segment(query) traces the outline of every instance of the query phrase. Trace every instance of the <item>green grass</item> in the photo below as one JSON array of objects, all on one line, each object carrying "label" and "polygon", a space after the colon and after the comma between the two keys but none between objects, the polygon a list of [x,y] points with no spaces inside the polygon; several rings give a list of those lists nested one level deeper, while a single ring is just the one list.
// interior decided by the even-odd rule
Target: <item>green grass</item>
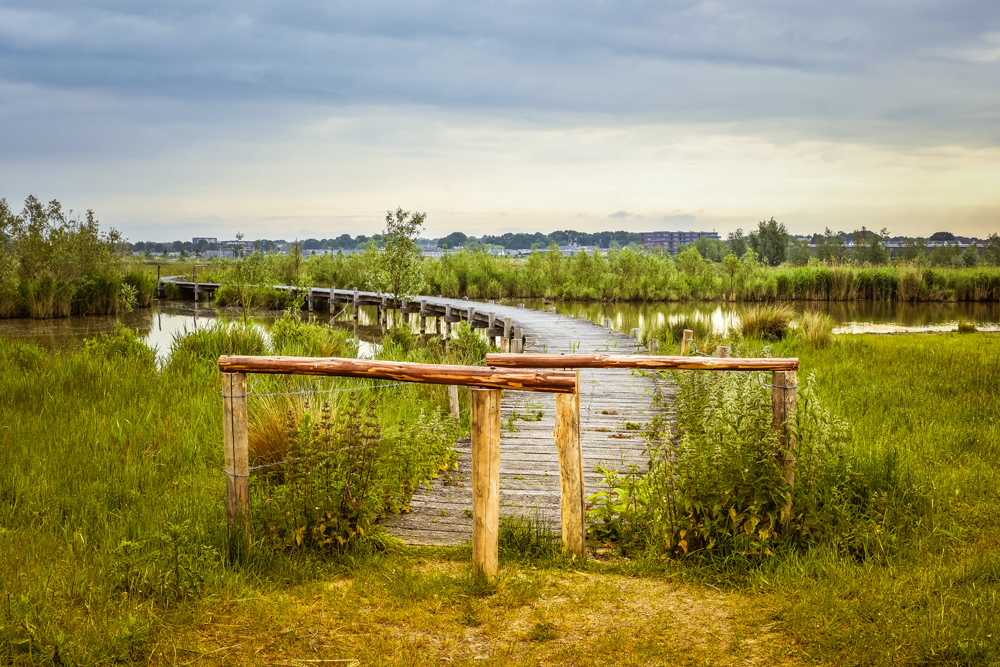
[{"label": "green grass", "polygon": [[[504,522],[500,580],[486,587],[469,578],[469,549],[406,549],[387,541],[353,546],[331,557],[307,552],[233,551],[225,530],[218,376],[209,359],[215,343],[194,344],[163,369],[116,337],[87,351],[48,356],[31,344],[0,341],[0,432],[0,664],[177,664],[197,660],[205,664],[293,664],[298,659],[358,659],[363,664],[415,664],[451,657],[455,664],[817,664],[990,665],[999,661],[1000,525],[1000,336],[978,335],[837,336],[824,348],[795,337],[771,344],[774,355],[801,357],[800,379],[815,372],[817,392],[830,411],[851,424],[846,452],[866,483],[870,500],[909,512],[906,526],[861,526],[880,548],[850,553],[827,546],[781,551],[756,563],[734,558],[662,558],[659,554],[603,555],[579,565],[553,554],[551,536],[529,520]],[[446,409],[446,393],[406,388],[385,419],[399,423],[415,419],[420,409]],[[448,360],[441,349],[416,347],[402,337],[387,347],[387,354],[408,358]],[[734,355],[757,353],[764,343],[734,343]],[[479,354],[471,340],[457,354]]]}]

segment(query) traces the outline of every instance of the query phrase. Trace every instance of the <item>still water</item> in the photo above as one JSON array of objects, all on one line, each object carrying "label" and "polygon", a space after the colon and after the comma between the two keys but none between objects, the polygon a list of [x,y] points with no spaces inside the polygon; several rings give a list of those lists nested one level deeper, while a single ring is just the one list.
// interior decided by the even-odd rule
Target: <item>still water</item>
[{"label": "still water", "polygon": [[[954,331],[959,320],[974,322],[981,330],[1000,331],[1000,303],[927,303],[909,304],[878,302],[792,302],[792,307],[799,312],[814,310],[827,313],[838,323],[835,333],[889,333]],[[549,304],[540,300],[516,299],[503,302],[506,306],[524,303],[525,307],[546,310],[554,306],[558,314],[583,317],[598,323],[609,317],[617,330],[627,332],[634,328],[641,329],[685,317],[708,320],[718,332],[723,333],[738,322],[743,304],[708,302],[603,303],[566,301]],[[141,309],[122,316],[123,323],[139,332],[149,345],[156,348],[161,359],[167,355],[173,338],[209,325],[218,317],[237,318],[240,311],[186,301],[159,300],[149,309]],[[79,346],[87,338],[114,330],[115,318],[102,316],[43,320],[16,319],[0,321],[0,336],[34,341],[50,350]],[[361,341],[361,356],[371,356],[377,351],[382,332],[376,320],[376,308],[361,307],[356,329],[349,308],[338,307],[333,314],[317,313],[314,319],[350,329]],[[254,321],[265,329],[282,314],[280,310],[255,313]],[[415,333],[418,318],[410,317]]]}]

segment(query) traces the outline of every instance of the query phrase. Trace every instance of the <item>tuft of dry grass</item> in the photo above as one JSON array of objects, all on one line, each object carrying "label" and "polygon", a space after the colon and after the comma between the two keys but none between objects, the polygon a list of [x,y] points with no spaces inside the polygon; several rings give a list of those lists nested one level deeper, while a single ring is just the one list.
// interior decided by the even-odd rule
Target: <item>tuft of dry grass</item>
[{"label": "tuft of dry grass", "polygon": [[805,313],[799,321],[799,332],[802,339],[805,343],[814,347],[822,348],[831,344],[833,340],[833,330],[835,323],[831,317],[823,313],[813,311]]},{"label": "tuft of dry grass", "polygon": [[776,341],[784,338],[794,314],[792,308],[786,305],[772,304],[759,304],[745,309],[740,315],[740,321],[737,328],[742,336],[752,338],[759,338],[766,341]]}]

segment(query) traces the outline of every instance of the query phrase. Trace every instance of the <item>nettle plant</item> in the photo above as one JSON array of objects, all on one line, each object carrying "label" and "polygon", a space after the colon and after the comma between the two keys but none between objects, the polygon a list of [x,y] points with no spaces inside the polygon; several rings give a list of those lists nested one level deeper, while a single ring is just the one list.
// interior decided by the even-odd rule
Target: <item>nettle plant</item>
[{"label": "nettle plant", "polygon": [[264,474],[257,480],[263,499],[257,514],[264,542],[279,550],[315,549],[337,550],[353,538],[371,536],[379,518],[408,509],[409,500],[416,486],[450,463],[449,430],[440,417],[422,412],[417,418],[396,429],[383,426],[376,413],[380,401],[351,398],[337,412],[326,402],[316,411],[308,402],[301,414],[290,410],[288,416],[288,446],[285,461],[261,470]]},{"label": "nettle plant", "polygon": [[[778,544],[806,545],[846,531],[852,473],[843,453],[847,431],[846,423],[832,416],[816,399],[813,376],[800,386],[796,418],[790,426],[796,442],[795,486],[790,488],[782,474],[778,437],[772,425],[770,390],[755,373],[674,372],[678,387],[675,431],[662,413],[645,430],[649,460],[647,471],[633,467],[624,473],[602,468],[604,489],[588,498],[589,532],[594,541],[617,544],[623,551],[651,549],[677,556],[699,553],[769,557]],[[782,523],[782,512],[791,493],[792,513],[789,521]],[[657,395],[653,401],[662,404],[663,396]]]}]

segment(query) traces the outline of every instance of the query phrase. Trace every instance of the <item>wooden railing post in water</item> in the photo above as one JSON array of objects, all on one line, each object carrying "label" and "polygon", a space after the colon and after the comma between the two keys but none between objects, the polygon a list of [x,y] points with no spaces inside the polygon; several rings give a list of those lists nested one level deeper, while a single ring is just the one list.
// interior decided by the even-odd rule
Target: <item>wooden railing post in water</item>
[{"label": "wooden railing post in water", "polygon": [[498,572],[499,487],[500,439],[500,416],[501,390],[471,388],[471,434],[473,497],[473,537],[472,541],[473,573],[493,580]]},{"label": "wooden railing post in water", "polygon": [[193,268],[194,295],[194,300],[196,303],[199,299],[199,286],[197,272],[197,267],[196,264]]},{"label": "wooden railing post in water", "polygon": [[580,397],[579,371],[576,371],[576,392],[572,394],[559,394],[556,398],[556,415],[555,438],[558,454],[560,474],[561,504],[561,532],[564,550],[578,557],[585,557],[584,489],[581,440]]},{"label": "wooden railing post in water", "polygon": [[649,338],[647,342],[647,349],[650,355],[655,355],[658,351],[658,339],[654,338]]},{"label": "wooden railing post in water", "polygon": [[[794,486],[795,473],[794,468],[796,460],[795,453],[795,443],[794,422],[796,414],[797,396],[797,371],[773,371],[772,376],[772,422],[779,435],[779,451],[775,454],[781,464],[784,478],[790,487]],[[788,526],[792,518],[792,491],[789,490],[781,518],[783,526]]]},{"label": "wooden railing post in water", "polygon": [[693,336],[693,331],[685,329],[682,335],[681,348],[680,352],[681,356],[685,356],[689,353]]},{"label": "wooden railing post in water", "polygon": [[238,525],[247,526],[249,517],[249,477],[247,391],[247,375],[241,372],[231,373],[223,372],[222,378],[223,417],[224,435],[224,466],[226,478],[226,499],[227,519],[229,526]]}]

